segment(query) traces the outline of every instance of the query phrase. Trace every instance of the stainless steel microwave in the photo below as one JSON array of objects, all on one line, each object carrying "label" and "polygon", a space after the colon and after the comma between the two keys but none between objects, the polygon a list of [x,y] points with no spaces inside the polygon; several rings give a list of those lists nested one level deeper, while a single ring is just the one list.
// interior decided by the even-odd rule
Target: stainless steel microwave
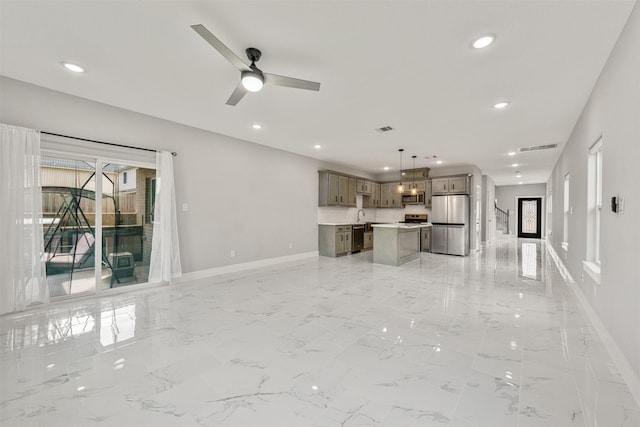
[{"label": "stainless steel microwave", "polygon": [[405,194],[402,196],[402,200],[403,204],[424,204],[425,202],[425,194],[426,193],[422,192],[421,193],[413,194]]}]

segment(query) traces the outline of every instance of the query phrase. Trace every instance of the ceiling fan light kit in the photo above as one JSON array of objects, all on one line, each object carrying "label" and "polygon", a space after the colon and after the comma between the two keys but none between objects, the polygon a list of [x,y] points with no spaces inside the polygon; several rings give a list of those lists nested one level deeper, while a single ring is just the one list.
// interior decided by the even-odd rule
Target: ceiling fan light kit
[{"label": "ceiling fan light kit", "polygon": [[190,27],[213,47],[241,72],[241,77],[240,81],[227,101],[227,105],[235,106],[244,96],[248,92],[259,92],[265,84],[316,91],[320,90],[320,83],[267,73],[263,73],[255,64],[261,58],[261,50],[251,47],[247,48],[245,52],[248,58],[251,62],[251,65],[247,65],[232,51],[202,25],[198,24]]},{"label": "ceiling fan light kit", "polygon": [[247,91],[252,92],[257,92],[261,90],[263,86],[264,82],[264,76],[260,70],[254,70],[250,71],[242,71],[241,76],[242,85]]}]

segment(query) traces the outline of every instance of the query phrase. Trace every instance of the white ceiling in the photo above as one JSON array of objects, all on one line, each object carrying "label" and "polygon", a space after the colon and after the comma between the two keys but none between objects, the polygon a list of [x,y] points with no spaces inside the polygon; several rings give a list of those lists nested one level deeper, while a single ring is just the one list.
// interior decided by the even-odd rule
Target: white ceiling
[{"label": "white ceiling", "polygon": [[[525,183],[545,182],[586,101],[634,5],[634,1],[518,1],[198,1],[0,1],[0,71],[2,75],[115,106],[374,173],[381,173],[384,166],[399,167],[398,148],[405,148],[404,166],[411,166],[410,155],[417,155],[416,167],[436,167],[426,156],[437,155],[446,165],[475,164],[500,185],[517,183],[511,163],[517,162]],[[258,47],[264,54],[257,66],[267,72],[322,82],[320,92],[266,86],[260,93],[247,95],[235,108],[224,104],[240,78],[236,69],[189,27],[201,23],[243,59],[246,46]],[[559,143],[559,149],[507,157],[507,152],[524,146]],[[496,43],[479,51],[469,47],[474,38],[489,32],[497,35]],[[86,66],[87,74],[75,75],[60,67],[63,60]],[[511,100],[509,108],[498,111],[491,107],[496,101]],[[389,124],[396,130],[381,134],[373,129]],[[259,132],[250,127],[255,121],[265,126]],[[319,143],[325,147],[319,151],[312,146]]]}]

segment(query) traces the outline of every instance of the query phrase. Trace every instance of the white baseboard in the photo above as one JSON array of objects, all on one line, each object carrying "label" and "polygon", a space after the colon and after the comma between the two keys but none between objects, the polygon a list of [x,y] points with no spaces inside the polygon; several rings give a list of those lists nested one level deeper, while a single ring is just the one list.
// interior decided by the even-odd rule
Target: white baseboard
[{"label": "white baseboard", "polygon": [[180,278],[174,280],[171,282],[176,284],[188,281],[212,277],[224,274],[233,273],[268,266],[320,256],[318,251],[312,251],[298,254],[272,258],[261,260],[235,264],[211,269],[201,270],[183,274]]},{"label": "white baseboard", "polygon": [[619,371],[639,407],[640,405],[640,377],[633,368],[628,360],[582,291],[582,290],[575,282],[564,265],[562,261],[550,243],[546,245],[550,254],[566,281],[569,288],[572,289],[593,325],[604,345],[608,350],[613,362]]}]

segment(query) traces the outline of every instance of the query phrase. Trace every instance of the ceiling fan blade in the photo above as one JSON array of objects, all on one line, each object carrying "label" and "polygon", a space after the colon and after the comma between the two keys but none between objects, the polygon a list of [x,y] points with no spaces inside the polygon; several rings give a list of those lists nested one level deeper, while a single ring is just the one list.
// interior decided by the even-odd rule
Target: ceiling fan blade
[{"label": "ceiling fan blade", "polygon": [[234,106],[245,96],[248,91],[246,90],[242,84],[240,81],[230,96],[226,103],[228,105]]},{"label": "ceiling fan blade", "polygon": [[225,45],[202,25],[201,24],[197,24],[190,27],[199,34],[203,38],[239,70],[242,71],[246,71],[251,70],[249,66],[245,64],[242,60]]},{"label": "ceiling fan blade", "polygon": [[299,79],[283,76],[267,73],[263,73],[264,75],[265,83],[279,86],[310,90],[319,91],[320,87],[320,83],[316,82]]}]

